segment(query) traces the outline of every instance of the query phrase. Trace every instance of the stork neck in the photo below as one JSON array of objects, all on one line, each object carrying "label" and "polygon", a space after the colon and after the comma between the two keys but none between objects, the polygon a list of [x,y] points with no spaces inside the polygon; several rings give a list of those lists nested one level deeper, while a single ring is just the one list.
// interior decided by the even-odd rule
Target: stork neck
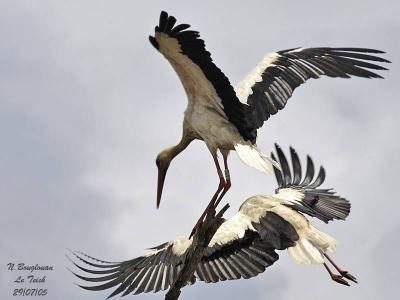
[{"label": "stork neck", "polygon": [[184,135],[178,144],[167,149],[168,152],[171,159],[171,160],[177,156],[180,153],[187,148],[187,146],[191,143],[192,139],[188,138],[185,136]]}]

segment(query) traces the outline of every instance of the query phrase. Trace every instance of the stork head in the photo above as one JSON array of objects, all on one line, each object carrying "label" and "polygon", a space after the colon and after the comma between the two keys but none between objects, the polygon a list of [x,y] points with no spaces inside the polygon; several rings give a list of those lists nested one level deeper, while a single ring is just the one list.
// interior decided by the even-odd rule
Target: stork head
[{"label": "stork head", "polygon": [[181,152],[188,146],[193,139],[185,134],[183,134],[181,141],[175,146],[166,149],[159,153],[156,159],[156,163],[158,170],[158,174],[157,197],[157,208],[159,207],[161,199],[162,193],[163,188],[166,175],[168,169],[171,161]]},{"label": "stork head", "polygon": [[168,169],[171,161],[174,157],[173,152],[171,148],[169,148],[159,153],[156,159],[156,163],[158,170],[158,174],[157,195],[157,208],[159,207],[161,199],[162,193],[163,188],[166,175]]}]

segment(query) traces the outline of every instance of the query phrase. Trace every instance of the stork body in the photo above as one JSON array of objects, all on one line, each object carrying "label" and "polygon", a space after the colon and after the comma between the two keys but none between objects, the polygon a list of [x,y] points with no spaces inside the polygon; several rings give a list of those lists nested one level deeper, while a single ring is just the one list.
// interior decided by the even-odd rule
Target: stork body
[{"label": "stork body", "polygon": [[[212,155],[220,181],[219,187],[210,204],[217,204],[230,186],[230,177],[227,162],[228,152],[234,149],[243,162],[250,166],[267,173],[270,169],[267,161],[275,163],[260,152],[256,145],[257,131],[270,116],[283,109],[296,88],[311,78],[318,78],[322,76],[348,78],[352,76],[368,78],[381,78],[381,76],[369,70],[386,70],[385,68],[371,62],[390,62],[380,57],[369,53],[379,54],[384,52],[378,50],[361,48],[295,48],[267,54],[253,70],[234,88],[220,69],[213,63],[210,53],[206,50],[204,41],[200,39],[197,31],[189,30],[190,25],[184,24],[176,25],[176,19],[161,11],[159,24],[155,29],[155,35],[149,37],[151,43],[169,62],[179,77],[188,98],[188,105],[184,115],[182,140],[175,146],[166,149],[157,156],[158,176],[157,207],[159,206],[166,173],[172,159],[182,151],[195,139],[203,140]],[[219,149],[224,159],[225,177],[218,162],[217,153]]]},{"label": "stork body", "polygon": [[[279,187],[274,195],[259,195],[248,198],[233,217],[223,221],[210,242],[188,285],[197,281],[214,282],[244,278],[247,279],[258,275],[280,258],[276,250],[288,249],[289,254],[296,263],[321,264],[327,269],[332,279],[340,284],[349,285],[347,279],[357,283],[356,278],[346,271],[338,267],[328,255],[329,252],[334,252],[337,244],[336,240],[310,224],[305,214],[316,217],[327,223],[335,219],[345,220],[350,211],[350,203],[345,199],[338,196],[330,189],[320,189],[319,186],[325,181],[325,170],[321,167],[314,181],[314,166],[311,158],[307,157],[307,167],[305,176],[302,176],[300,160],[296,152],[291,147],[292,173],[285,156],[278,146],[277,152],[282,171],[274,168]],[[192,238],[181,236],[173,240],[150,249],[146,255],[119,263],[113,263],[95,259],[80,252],[72,253],[81,263],[72,262],[80,271],[97,276],[91,277],[74,274],[86,282],[101,283],[93,286],[80,286],[88,290],[103,290],[118,286],[109,297],[119,294],[126,295],[130,293],[156,292],[169,288],[177,278],[192,242]],[[335,274],[328,266],[329,261],[340,274]],[[82,262],[89,265],[89,269],[82,266]]]}]

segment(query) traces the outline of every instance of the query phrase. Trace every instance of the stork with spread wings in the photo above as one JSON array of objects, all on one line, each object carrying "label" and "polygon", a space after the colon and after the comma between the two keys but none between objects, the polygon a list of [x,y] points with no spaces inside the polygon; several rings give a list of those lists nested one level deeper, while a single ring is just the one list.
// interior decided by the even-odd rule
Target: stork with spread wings
[{"label": "stork with spread wings", "polygon": [[[292,168],[282,150],[276,145],[277,156],[282,166],[282,171],[275,169],[278,188],[275,194],[267,195],[256,195],[245,200],[236,214],[228,220],[224,220],[206,248],[193,276],[187,284],[193,284],[197,279],[208,283],[221,281],[252,278],[263,272],[280,258],[276,250],[286,250],[295,262],[307,264],[319,264],[324,266],[333,280],[344,285],[349,285],[348,280],[357,283],[357,279],[352,275],[338,266],[327,253],[335,250],[337,243],[335,239],[312,226],[304,214],[315,217],[325,222],[333,220],[343,220],[350,214],[350,202],[334,193],[333,189],[319,189],[325,179],[325,169],[321,167],[317,176],[314,176],[315,171],[312,159],[308,155],[306,171],[304,177],[299,158],[294,148],[290,148]],[[165,290],[172,286],[182,268],[193,239],[186,236],[180,236],[172,240],[152,248],[145,255],[122,262],[109,262],[97,259],[80,252],[73,252],[73,264],[83,275],[73,272],[77,277],[85,282],[81,287],[87,290],[97,291],[115,288],[109,297],[117,295],[137,294]],[[328,261],[338,271],[337,275],[329,268]],[[86,285],[92,282],[96,285]]]},{"label": "stork with spread wings", "polygon": [[[209,205],[217,205],[231,185],[229,170],[227,161],[229,152],[234,149],[243,162],[250,166],[265,172],[269,172],[268,160],[277,167],[273,160],[260,152],[256,145],[257,130],[273,115],[284,108],[295,89],[310,79],[317,79],[323,76],[332,77],[349,78],[353,76],[367,78],[383,78],[373,71],[387,70],[378,63],[389,63],[389,61],[379,56],[383,51],[363,48],[331,48],[327,47],[313,48],[296,48],[267,54],[255,68],[234,88],[221,70],[215,65],[198,32],[190,29],[188,24],[176,24],[176,19],[165,12],[161,12],[159,23],[155,28],[155,35],[149,37],[151,43],[169,62],[178,75],[187,95],[188,103],[184,116],[182,138],[177,145],[166,149],[157,156],[156,162],[158,169],[157,208],[160,203],[165,177],[171,161],[195,139],[203,140],[211,153],[220,179],[220,184]],[[225,172],[224,176],[217,157],[218,149],[223,157]],[[196,224],[200,224],[205,214],[204,212]]]}]

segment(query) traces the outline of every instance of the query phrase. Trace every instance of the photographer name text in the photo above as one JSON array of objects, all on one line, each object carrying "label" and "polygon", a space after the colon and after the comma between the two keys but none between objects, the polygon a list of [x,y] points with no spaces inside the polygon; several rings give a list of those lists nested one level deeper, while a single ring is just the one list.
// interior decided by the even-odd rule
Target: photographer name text
[{"label": "photographer name text", "polygon": [[48,292],[48,289],[44,287],[47,279],[46,273],[54,270],[54,266],[46,265],[33,264],[31,265],[23,263],[11,263],[11,262],[6,265],[8,271],[13,272],[17,274],[14,278],[13,283],[19,287],[13,288],[12,293],[13,296],[46,296]]}]

